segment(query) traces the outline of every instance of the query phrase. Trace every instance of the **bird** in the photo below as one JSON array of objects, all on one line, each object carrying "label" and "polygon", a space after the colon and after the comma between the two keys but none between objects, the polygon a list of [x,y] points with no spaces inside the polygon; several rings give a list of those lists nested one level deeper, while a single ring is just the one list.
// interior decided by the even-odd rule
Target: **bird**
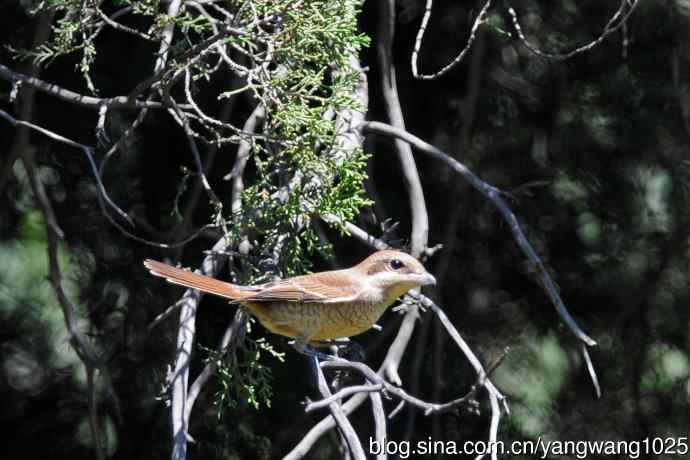
[{"label": "bird", "polygon": [[334,340],[347,338],[363,333],[372,327],[395,300],[410,290],[424,286],[436,284],[436,280],[415,257],[398,250],[380,250],[370,255],[358,264],[346,269],[319,272],[290,278],[255,286],[242,286],[222,281],[150,259],[145,260],[144,264],[151,274],[165,279],[171,283],[218,296],[243,305],[269,332],[294,339],[293,346],[302,353],[309,354],[310,346],[324,346]]}]

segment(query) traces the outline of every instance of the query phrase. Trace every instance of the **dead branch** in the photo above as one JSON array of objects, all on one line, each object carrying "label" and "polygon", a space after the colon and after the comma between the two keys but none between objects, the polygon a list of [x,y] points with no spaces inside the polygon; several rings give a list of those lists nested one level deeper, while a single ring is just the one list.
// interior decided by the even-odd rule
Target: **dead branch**
[{"label": "dead branch", "polygon": [[[196,290],[188,289],[181,298],[180,319],[178,332],[176,357],[174,369],[171,379],[171,402],[173,437],[173,460],[183,460],[186,456],[189,422],[187,414],[192,411],[187,409],[189,399],[188,390],[189,369],[193,353],[193,347],[195,336],[196,314],[199,303],[202,297],[202,293]],[[219,255],[229,246],[230,242],[227,238],[223,237],[213,247],[213,253],[205,258],[197,272],[209,276],[216,277],[226,261],[226,257]]]},{"label": "dead branch", "polygon": [[13,83],[18,82],[32,87],[39,91],[67,102],[95,110],[99,110],[101,106],[116,108],[161,109],[166,107],[163,103],[151,101],[144,101],[128,96],[118,96],[110,98],[100,98],[81,94],[42,80],[12,70],[0,63],[0,78]]},{"label": "dead branch", "polygon": [[487,0],[477,16],[470,31],[470,35],[467,40],[465,46],[455,58],[448,64],[433,74],[420,74],[418,71],[418,56],[422,43],[423,38],[430,18],[433,5],[433,0],[427,0],[423,18],[415,40],[414,48],[411,57],[411,67],[414,78],[421,80],[432,80],[440,77],[449,71],[463,60],[476,38],[476,34],[479,27],[484,21],[486,15],[491,5],[491,0]]},{"label": "dead branch", "polygon": [[353,427],[343,411],[339,401],[337,400],[329,399],[332,396],[321,367],[317,358],[313,357],[318,380],[318,387],[323,397],[329,400],[328,406],[331,412],[332,416],[335,420],[355,460],[365,460],[366,456],[356,433]]},{"label": "dead branch", "polygon": [[[30,153],[26,152],[22,155],[23,163],[29,176],[32,190],[37,207],[41,210],[45,222],[47,241],[47,251],[50,281],[62,310],[71,345],[84,366],[87,378],[89,424],[94,443],[94,449],[98,460],[105,460],[105,454],[100,425],[98,421],[98,406],[95,379],[95,372],[100,369],[105,373],[106,371],[99,355],[79,328],[76,305],[69,298],[62,285],[62,274],[58,254],[58,247],[62,234],[56,221],[54,211],[42,184],[39,179]],[[108,391],[114,393],[113,389],[109,387]],[[106,379],[106,385],[109,385],[109,379]]]},{"label": "dead branch", "polygon": [[569,313],[562,300],[554,283],[540,258],[536,253],[525,236],[516,217],[510,209],[503,198],[503,193],[495,187],[483,181],[464,165],[445,152],[413,135],[392,126],[379,122],[365,122],[359,127],[366,132],[382,134],[404,140],[412,145],[420,151],[443,162],[460,175],[473,187],[489,199],[497,208],[504,219],[508,224],[514,237],[520,248],[537,271],[537,275],[545,290],[560,316],[574,335],[588,346],[593,346],[597,343],[583,332]]},{"label": "dead branch", "polygon": [[[571,58],[577,55],[590,50],[601,43],[610,35],[626,25],[628,20],[638,3],[638,0],[621,0],[619,7],[604,27],[601,34],[596,39],[569,52],[563,53],[555,53],[545,52],[541,50],[535,45],[528,41],[523,32],[518,20],[517,14],[513,8],[509,6],[508,11],[513,21],[513,25],[520,40],[528,50],[535,54],[549,59],[564,60]],[[627,42],[624,41],[624,50],[627,46]]]},{"label": "dead branch", "polygon": [[[377,53],[382,75],[382,91],[387,114],[391,124],[405,131],[405,124],[397,90],[396,71],[393,63],[392,48],[395,31],[395,0],[387,0],[381,3],[383,7],[379,17],[377,32],[379,39],[377,46]],[[428,245],[428,229],[429,225],[427,209],[421,182],[415,160],[409,145],[404,142],[396,142],[395,146],[402,171],[403,181],[408,194],[412,222],[411,241],[411,254],[416,257],[420,257]],[[398,335],[393,344],[389,349],[386,361],[385,372],[390,380],[399,384],[401,380],[398,371],[400,362],[409,342],[418,314],[413,306],[408,312]]]}]

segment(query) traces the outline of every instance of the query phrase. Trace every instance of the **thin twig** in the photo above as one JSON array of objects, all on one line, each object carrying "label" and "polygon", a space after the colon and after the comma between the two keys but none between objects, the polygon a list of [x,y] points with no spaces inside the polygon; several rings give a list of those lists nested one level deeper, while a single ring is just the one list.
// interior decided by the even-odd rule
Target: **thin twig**
[{"label": "thin twig", "polygon": [[513,8],[509,6],[508,11],[512,18],[514,28],[525,47],[535,54],[549,59],[564,60],[571,58],[580,53],[590,50],[605,40],[610,35],[626,25],[628,19],[637,5],[638,0],[621,0],[620,6],[604,27],[602,32],[599,37],[586,44],[576,48],[570,52],[562,53],[551,53],[542,51],[526,39],[518,20],[517,14]]},{"label": "thin twig", "polygon": [[110,26],[115,29],[138,37],[143,39],[147,41],[153,41],[154,38],[144,33],[124,25],[115,21],[111,18],[106,15],[99,7],[95,7],[96,11],[104,22]]},{"label": "thin twig", "polygon": [[[445,403],[438,403],[428,402],[409,394],[405,390],[398,386],[388,382],[380,375],[364,363],[354,362],[340,358],[329,361],[325,361],[320,364],[323,369],[350,369],[360,372],[370,383],[370,385],[356,386],[364,393],[371,393],[374,387],[381,387],[386,393],[399,398],[403,400],[407,403],[422,410],[425,416],[436,413],[449,411],[459,406],[467,403],[473,395],[472,393]],[[310,404],[307,408],[316,408],[323,407],[327,404],[321,401],[317,401]],[[485,386],[489,379],[481,378],[481,385]],[[346,388],[341,390],[343,394],[347,394]],[[497,392],[497,396],[503,398],[501,394]],[[334,398],[330,398],[326,399],[331,402]]]},{"label": "thin twig", "polygon": [[[243,339],[248,317],[246,313],[242,308],[238,308],[234,316],[226,330],[217,349],[221,355],[232,354],[238,345]],[[189,423],[191,413],[197,398],[203,387],[216,372],[218,368],[218,360],[213,360],[208,362],[189,388],[186,409],[186,415],[187,423]]]},{"label": "thin twig", "polygon": [[193,157],[197,173],[199,180],[213,205],[218,209],[222,208],[222,203],[213,190],[207,178],[206,173],[201,158],[200,153],[190,126],[188,118],[180,108],[173,98],[166,94],[166,98],[181,121],[182,127],[188,141]]},{"label": "thin twig", "polygon": [[[339,401],[331,401],[328,406],[332,415],[346,440],[350,450],[355,460],[366,460],[366,456],[355,430],[343,411]],[[317,358],[313,357],[318,380],[318,388],[324,398],[328,398],[332,396]]]},{"label": "thin twig", "polygon": [[597,398],[601,398],[601,390],[597,375],[589,353],[589,351],[586,345],[582,343],[580,349],[586,364],[587,369],[591,380],[595,390],[595,394]]},{"label": "thin twig", "polygon": [[[98,369],[103,369],[103,364],[99,355],[79,328],[78,323],[76,305],[69,299],[62,285],[62,275],[58,253],[58,248],[60,237],[52,225],[48,224],[49,219],[54,218],[54,211],[39,179],[30,153],[24,153],[22,157],[29,176],[35,202],[42,213],[46,224],[47,251],[49,270],[49,278],[54,291],[60,304],[72,347],[83,364],[87,375],[89,419],[89,425],[93,437],[97,460],[103,460],[105,456],[98,419],[98,411],[95,378],[94,372]],[[110,385],[110,379],[105,377],[104,382],[108,393],[115,395],[114,391]]]},{"label": "thin twig", "polygon": [[[233,200],[235,197],[236,191],[244,188],[235,185],[235,181],[242,178],[245,167],[251,152],[252,144],[248,139],[242,139],[238,145],[236,160],[231,171],[223,177],[223,180],[233,180]],[[265,110],[262,104],[258,104],[247,119],[243,127],[243,132],[248,133],[255,133],[258,125],[262,122],[265,117]]]},{"label": "thin twig", "polygon": [[[491,420],[489,430],[489,445],[496,445],[498,428],[502,411],[499,402],[503,404],[504,411],[509,414],[509,408],[506,399],[490,380],[488,374],[478,359],[445,314],[442,309],[427,297],[421,296],[418,298],[422,304],[433,311],[439,319],[451,337],[462,351],[470,363],[473,367],[479,378],[478,384],[485,388],[489,396],[491,411]],[[492,460],[497,460],[497,453],[494,448],[491,452]],[[480,460],[484,455],[478,455],[475,460]]]},{"label": "thin twig", "polygon": [[121,216],[131,222],[131,220],[127,214],[115,204],[109,196],[101,180],[93,155],[93,147],[78,143],[72,140],[32,123],[25,121],[16,119],[3,110],[0,110],[0,117],[5,119],[15,126],[21,126],[29,128],[38,132],[52,139],[65,144],[82,150],[87,158],[99,191],[100,196]]},{"label": "thin twig", "polygon": [[382,134],[404,140],[412,145],[420,151],[443,162],[460,175],[473,187],[489,199],[497,208],[503,218],[508,224],[513,235],[520,248],[536,269],[538,278],[557,311],[572,333],[580,340],[589,346],[593,346],[597,343],[587,335],[577,324],[568,311],[559,295],[558,290],[542,261],[526,238],[515,215],[510,209],[503,198],[500,190],[482,180],[464,165],[436,147],[407,132],[381,122],[366,122],[359,126],[363,131]]},{"label": "thin twig", "polygon": [[467,40],[465,46],[455,58],[448,64],[433,74],[420,74],[418,71],[418,56],[422,43],[423,38],[430,18],[433,5],[433,0],[427,0],[424,15],[416,37],[413,51],[411,57],[411,67],[414,78],[421,80],[430,80],[438,78],[445,74],[463,60],[476,38],[477,31],[480,25],[483,24],[485,17],[491,5],[491,0],[487,0],[477,16],[470,31],[470,35]]}]

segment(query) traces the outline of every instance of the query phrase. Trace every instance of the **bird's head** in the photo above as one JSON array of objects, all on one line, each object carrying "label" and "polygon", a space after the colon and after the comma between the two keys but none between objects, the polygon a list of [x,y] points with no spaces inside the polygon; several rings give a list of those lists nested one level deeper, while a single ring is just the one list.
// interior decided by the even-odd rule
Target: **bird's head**
[{"label": "bird's head", "polygon": [[436,284],[436,279],[429,273],[419,261],[410,255],[399,251],[391,250],[383,250],[372,254],[354,268],[366,276],[371,285],[385,290],[389,295],[397,297],[412,289],[427,285]]}]

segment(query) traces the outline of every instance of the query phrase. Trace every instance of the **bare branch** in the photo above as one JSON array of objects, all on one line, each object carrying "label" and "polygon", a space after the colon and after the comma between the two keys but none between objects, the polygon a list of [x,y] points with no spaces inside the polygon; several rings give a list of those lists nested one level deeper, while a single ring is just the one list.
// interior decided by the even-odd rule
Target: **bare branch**
[{"label": "bare branch", "polygon": [[418,56],[422,43],[423,38],[430,18],[433,5],[433,0],[427,0],[425,8],[425,12],[419,29],[417,34],[413,51],[411,57],[411,67],[414,78],[421,80],[432,80],[440,77],[450,70],[463,60],[476,38],[476,34],[479,27],[484,21],[486,15],[491,5],[491,0],[487,0],[477,16],[470,31],[470,35],[464,47],[456,57],[448,64],[433,74],[419,74],[418,69]]},{"label": "bare branch", "polygon": [[[382,8],[377,28],[378,41],[377,46],[377,53],[382,75],[382,89],[386,112],[392,126],[405,130],[405,124],[403,114],[398,95],[396,71],[393,61],[392,48],[395,31],[395,0],[386,0],[381,2]],[[414,157],[409,144],[400,140],[395,140],[395,146],[402,169],[404,181],[409,197],[412,225],[411,239],[412,255],[419,257],[427,246],[428,240],[428,215],[421,182]]]},{"label": "bare branch", "polygon": [[[2,164],[2,170],[0,170],[0,195],[13,173],[13,166],[24,150],[28,149],[29,141],[29,130],[24,128],[18,128],[16,136],[14,137],[12,146],[6,159]],[[30,86],[22,90],[19,97],[17,110],[19,118],[30,122],[33,118],[33,113],[35,106],[35,90]],[[50,12],[37,15],[36,29],[33,44],[34,49],[40,46],[49,38],[51,30],[51,24],[54,18],[55,12]],[[9,98],[11,102],[17,99],[22,82],[14,80]],[[26,70],[30,77],[34,77],[38,75],[40,70],[39,66],[35,63],[29,61]]]},{"label": "bare branch", "polygon": [[[473,396],[475,391],[474,388],[466,395],[446,403],[434,403],[425,401],[411,395],[400,387],[388,382],[364,363],[354,362],[339,358],[328,361],[321,362],[322,369],[351,369],[360,373],[368,380],[370,384],[343,388],[338,394],[346,395],[351,393],[350,388],[355,388],[364,393],[372,393],[374,388],[380,388],[377,392],[383,392],[399,398],[409,404],[422,410],[425,416],[435,413],[449,411],[461,405],[468,403]],[[308,410],[324,407],[332,403],[335,398],[334,396],[329,396],[320,401],[310,403],[307,407]],[[486,387],[488,380],[480,364],[481,374],[478,385]],[[491,389],[487,388],[488,391],[495,391],[497,398],[504,398],[491,383]],[[469,356],[476,358],[470,350]]]},{"label": "bare branch", "polygon": [[210,200],[215,207],[219,209],[222,208],[222,203],[213,190],[206,176],[205,170],[201,161],[201,157],[192,131],[187,117],[182,111],[172,97],[166,94],[164,95],[179,118],[192,152],[195,165],[199,179]]},{"label": "bare branch", "polygon": [[[377,48],[378,59],[382,70],[382,89],[387,115],[392,125],[404,131],[405,125],[397,90],[396,71],[393,63],[392,48],[395,30],[395,0],[387,0],[381,3],[383,6],[376,31],[379,37]],[[411,149],[407,143],[396,140],[395,145],[409,199],[412,224],[411,237],[411,252],[413,256],[420,257],[428,245],[428,216],[424,195],[415,160]],[[414,307],[409,310],[396,340],[387,353],[385,373],[392,382],[401,382],[398,370],[401,360],[411,336],[411,332],[415,325],[418,315]]]},{"label": "bare branch", "polygon": [[[536,46],[527,40],[518,21],[517,14],[513,8],[509,6],[508,11],[512,18],[513,24],[518,36],[524,45],[533,53],[543,57],[551,59],[564,60],[571,58],[580,53],[590,50],[605,40],[610,35],[626,25],[625,24],[637,5],[638,0],[621,0],[620,6],[607,23],[599,37],[585,45],[579,47],[567,53],[551,53],[542,51]],[[624,40],[624,50],[627,46],[627,42]]]},{"label": "bare branch", "polygon": [[[18,128],[12,146],[4,174],[9,174],[16,159],[21,157],[37,207],[42,213],[46,231],[48,264],[50,281],[62,310],[72,347],[84,366],[87,379],[88,409],[88,418],[96,459],[101,460],[105,459],[105,449],[99,425],[98,408],[98,387],[95,381],[98,368],[102,365],[100,357],[78,328],[76,306],[72,303],[63,288],[61,280],[62,276],[58,255],[59,241],[64,235],[44,186],[40,180],[34,160],[30,140],[30,131],[35,130],[61,141],[68,140],[30,123],[34,109],[35,91],[30,85],[22,94],[19,106],[19,117],[27,121],[17,120],[0,110],[0,115]],[[34,47],[39,46],[46,41],[50,33],[54,13],[40,14],[34,39]],[[117,404],[117,397],[106,370],[102,370],[105,393]],[[28,71],[32,78],[39,73],[39,66],[33,63],[28,66]],[[14,81],[13,94],[22,82]],[[0,189],[3,187],[5,176],[0,181]]]},{"label": "bare branch", "polygon": [[601,390],[597,375],[588,350],[587,346],[583,343],[580,348],[582,354],[585,361],[586,367],[595,390],[595,394],[597,398],[601,398]]},{"label": "bare branch", "polygon": [[[346,440],[350,450],[355,460],[366,460],[366,456],[355,431],[342,409],[340,404],[337,400],[329,403],[328,406],[332,415]],[[317,358],[313,357],[318,380],[318,386],[320,391],[324,398],[328,398],[332,396]]]},{"label": "bare branch", "polygon": [[[172,393],[171,402],[173,438],[173,447],[172,460],[183,460],[186,456],[188,437],[188,387],[189,369],[193,352],[193,346],[195,335],[196,314],[199,303],[203,294],[198,290],[188,289],[181,298],[180,321],[178,332],[176,358],[175,365],[171,380]],[[208,276],[217,276],[226,261],[226,257],[219,256],[228,246],[231,242],[223,236],[213,247],[213,253],[205,258],[198,273]]]},{"label": "bare branch", "polygon": [[159,102],[147,101],[142,101],[129,96],[119,96],[111,98],[101,98],[80,94],[51,83],[14,71],[0,63],[0,78],[10,82],[21,82],[32,87],[41,92],[54,96],[67,102],[95,110],[99,110],[101,106],[106,106],[112,108],[143,108],[158,109],[165,108],[164,104]]},{"label": "bare branch", "polygon": [[[248,317],[246,312],[242,308],[238,308],[233,318],[227,328],[218,347],[218,351],[224,355],[234,353],[237,346],[243,339]],[[198,396],[202,388],[217,371],[218,365],[218,361],[209,361],[201,372],[197,377],[189,389],[186,408],[186,417],[188,425],[191,416],[191,412]]]},{"label": "bare branch", "polygon": [[309,412],[329,406],[332,402],[340,400],[358,393],[379,392],[384,388],[383,384],[370,384],[349,386],[341,389],[336,393],[328,397],[325,397],[321,400],[308,403],[305,408],[305,412]]},{"label": "bare branch", "polygon": [[153,41],[154,38],[144,33],[124,25],[115,21],[104,13],[97,5],[95,9],[98,14],[104,22],[110,26],[115,29],[138,37],[143,39],[147,41]]},{"label": "bare branch", "polygon": [[[370,394],[369,396],[372,406],[372,410],[375,426],[375,436],[377,441],[381,446],[385,445],[387,435],[386,418],[380,393],[375,392]],[[387,455],[384,448],[377,456],[377,460],[387,460]]]},{"label": "bare branch", "polygon": [[[39,179],[30,153],[24,153],[22,157],[24,165],[27,171],[37,207],[41,210],[46,223],[47,251],[49,270],[49,279],[61,307],[72,347],[85,367],[87,377],[89,420],[90,429],[94,440],[94,447],[98,460],[103,460],[105,456],[98,420],[95,375],[95,371],[103,366],[99,355],[79,328],[76,305],[69,299],[62,285],[62,274],[58,254],[58,247],[60,235],[54,228],[58,228],[56,222],[49,224],[48,222],[55,219],[55,213]],[[110,386],[110,381],[107,377],[105,381],[108,393],[115,395],[114,391]]]},{"label": "bare branch", "polygon": [[[248,139],[242,139],[238,147],[237,152],[236,159],[232,169],[228,174],[223,177],[224,180],[232,180],[232,198],[233,202],[231,207],[234,214],[239,211],[241,192],[244,188],[243,181],[243,176],[245,168],[251,152],[252,144]],[[255,108],[243,127],[243,131],[247,133],[254,133],[259,125],[263,120],[265,116],[265,110],[262,104],[258,104]]]},{"label": "bare branch", "polygon": [[167,62],[174,32],[176,24],[174,20],[178,15],[182,6],[183,2],[182,0],[171,0],[168,6],[167,13],[169,22],[165,25],[161,34],[161,38],[159,47],[158,56],[154,66],[154,72],[159,72],[163,70]]},{"label": "bare branch", "polygon": [[412,145],[421,152],[442,161],[466,180],[477,190],[485,196],[496,206],[504,220],[508,223],[514,238],[523,252],[536,269],[538,278],[560,316],[574,335],[588,346],[593,346],[597,343],[587,335],[577,324],[568,311],[559,295],[557,287],[540,259],[525,236],[516,217],[510,209],[503,198],[500,190],[482,180],[464,165],[436,147],[407,132],[380,122],[365,122],[359,127],[364,131],[386,135],[404,140]]},{"label": "bare branch", "polygon": [[98,413],[97,387],[95,381],[97,369],[88,365],[86,368],[87,386],[88,395],[87,395],[89,415],[89,424],[91,433],[93,437],[93,442],[97,460],[106,460],[105,448],[99,426]]},{"label": "bare branch", "polygon": [[[352,236],[366,244],[378,250],[388,249],[391,247],[382,240],[374,237],[355,225],[350,222],[346,222],[345,227]],[[324,216],[324,219],[333,218],[332,216]]]},{"label": "bare branch", "polygon": [[93,147],[78,143],[74,141],[32,123],[25,121],[16,119],[3,110],[0,110],[0,117],[5,119],[15,126],[23,126],[36,131],[52,139],[70,146],[81,149],[87,158],[99,190],[101,197],[121,216],[131,222],[130,218],[110,198],[102,182],[95,162],[93,156]]}]

